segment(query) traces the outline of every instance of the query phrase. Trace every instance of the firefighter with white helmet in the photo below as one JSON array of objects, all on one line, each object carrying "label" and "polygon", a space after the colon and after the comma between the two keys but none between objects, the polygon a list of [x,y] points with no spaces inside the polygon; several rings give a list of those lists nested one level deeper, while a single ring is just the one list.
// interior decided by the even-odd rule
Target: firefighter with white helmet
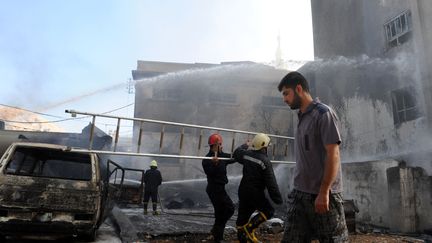
[{"label": "firefighter with white helmet", "polygon": [[262,133],[258,133],[253,139],[251,143],[252,149],[253,150],[261,150],[262,148],[266,148],[269,146],[270,140],[270,139],[266,134]]},{"label": "firefighter with white helmet", "polygon": [[146,216],[148,212],[147,209],[149,200],[151,197],[153,212],[154,215],[160,214],[157,210],[158,192],[158,188],[162,181],[162,177],[160,172],[157,168],[157,162],[156,160],[152,160],[150,164],[150,170],[147,170],[144,175],[144,181],[145,185],[144,192],[144,198],[143,202],[144,206],[144,213]]},{"label": "firefighter with white helmet", "polygon": [[150,167],[156,167],[157,169],[157,161],[156,160],[152,160],[150,164]]},{"label": "firefighter with white helmet", "polygon": [[229,164],[234,163],[234,160],[218,160],[218,158],[230,158],[232,155],[222,152],[222,135],[215,133],[210,135],[208,141],[209,151],[206,157],[213,157],[213,159],[204,159],[202,162],[203,169],[207,176],[207,186],[206,191],[211,201],[214,208],[215,221],[211,231],[214,242],[221,242],[223,238],[224,229],[227,221],[230,219],[234,212],[234,205],[231,199],[225,190],[225,186],[228,182],[226,167]]},{"label": "firefighter with white helmet", "polygon": [[[262,223],[273,216],[274,209],[265,195],[265,189],[267,189],[269,195],[273,202],[281,205],[283,201],[281,196],[271,163],[267,155],[267,149],[270,143],[270,137],[263,133],[260,133],[255,135],[249,146],[249,143],[243,144],[235,150],[233,155],[234,159],[243,165],[243,176],[239,188],[239,202],[238,217],[236,222],[238,233],[238,238],[240,243],[247,242],[259,242],[255,234],[255,230]],[[250,219],[250,217],[255,211],[259,211],[256,215]]]}]

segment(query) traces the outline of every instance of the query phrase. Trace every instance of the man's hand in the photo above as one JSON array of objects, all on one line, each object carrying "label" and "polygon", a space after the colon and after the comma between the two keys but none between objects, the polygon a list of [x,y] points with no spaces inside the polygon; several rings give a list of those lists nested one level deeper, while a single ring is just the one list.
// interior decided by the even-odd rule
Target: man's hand
[{"label": "man's hand", "polygon": [[325,213],[329,210],[329,198],[331,187],[337,176],[338,171],[340,166],[340,159],[339,148],[338,144],[325,144],[326,154],[326,158],[323,178],[321,182],[320,190],[318,195],[315,201],[315,212],[320,214]]},{"label": "man's hand", "polygon": [[319,214],[321,214],[325,213],[329,211],[329,192],[320,192],[316,198],[315,201],[315,212]]}]

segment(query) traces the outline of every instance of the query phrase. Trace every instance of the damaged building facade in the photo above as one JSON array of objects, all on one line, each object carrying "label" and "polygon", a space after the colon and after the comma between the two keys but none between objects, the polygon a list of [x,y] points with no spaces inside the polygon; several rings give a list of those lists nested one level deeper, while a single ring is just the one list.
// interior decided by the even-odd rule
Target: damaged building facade
[{"label": "damaged building facade", "polygon": [[[241,130],[281,134],[292,134],[293,130],[292,124],[293,114],[287,109],[274,85],[275,81],[280,79],[286,74],[286,70],[281,70],[265,65],[249,62],[233,62],[217,64],[194,64],[138,61],[137,69],[132,72],[135,82],[135,117],[193,124],[206,126],[227,128]],[[211,131],[204,131],[201,138],[198,129],[185,129],[184,146],[181,150],[179,146],[180,127],[164,127],[163,148],[159,147],[160,135],[162,129],[161,125],[143,124],[142,142],[146,152],[157,153],[169,153],[204,156],[208,152],[207,139]],[[165,179],[203,178],[204,174],[202,170],[201,161],[193,160],[165,159],[159,159],[161,171]],[[228,152],[232,149],[232,133],[220,132],[224,138],[224,150]],[[138,140],[140,123],[134,123],[134,141]],[[236,136],[236,146],[246,140],[247,136]],[[237,174],[241,172],[241,166],[232,166],[232,173]],[[141,159],[136,162],[138,167],[143,164]],[[201,140],[201,146],[197,145]]]},{"label": "damaged building facade", "polygon": [[[355,202],[360,211],[356,216],[357,221],[377,227],[402,232],[425,232],[432,229],[432,134],[432,46],[432,2],[426,0],[330,1],[311,0],[313,22],[315,61],[307,63],[298,70],[310,81],[312,95],[335,109],[341,122],[344,198]],[[132,72],[136,83],[135,117],[149,118],[202,125],[271,133],[290,136],[295,133],[296,115],[282,101],[281,95],[277,92],[276,85],[288,71],[252,63],[189,64],[138,61],[138,68]],[[204,147],[197,153],[198,134],[194,131],[185,131],[192,147],[179,152],[178,143],[180,131],[175,128],[166,128],[164,142],[166,147],[159,148],[161,126],[144,126],[144,147],[154,154],[159,152],[204,155],[208,149]],[[200,161],[166,160],[161,162],[161,170],[168,175],[165,179],[203,178]],[[293,166],[275,166],[275,172],[283,194],[292,189]],[[134,125],[134,141],[138,139],[139,123]],[[224,146],[228,152],[232,143],[224,141]],[[221,133],[224,137],[230,139],[230,134]],[[241,170],[234,167],[235,175]],[[203,146],[207,137],[205,133]]]},{"label": "damaged building facade", "polygon": [[313,23],[314,45],[316,60],[303,66],[300,70],[311,82],[313,96],[335,108],[342,124],[342,160],[347,163],[343,164],[345,197],[354,199],[360,210],[358,220],[369,224],[406,232],[422,232],[432,229],[432,142],[432,72],[432,2],[427,0],[331,1],[311,0]]}]

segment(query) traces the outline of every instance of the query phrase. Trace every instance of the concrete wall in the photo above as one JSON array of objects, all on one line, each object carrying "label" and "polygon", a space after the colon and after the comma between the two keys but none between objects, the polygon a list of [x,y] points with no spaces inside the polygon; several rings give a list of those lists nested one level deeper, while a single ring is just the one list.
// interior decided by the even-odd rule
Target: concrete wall
[{"label": "concrete wall", "polygon": [[[313,84],[314,90],[313,95],[334,108],[340,117],[342,126],[341,132],[344,142],[342,146],[343,161],[359,161],[401,157],[407,154],[422,153],[432,148],[431,138],[432,118],[432,47],[428,44],[432,39],[432,5],[430,1],[416,0],[343,1],[331,0],[327,1],[311,0],[315,53],[319,59],[306,65],[300,69]],[[393,47],[388,46],[383,24],[407,9],[411,12],[412,26],[412,34],[410,39],[401,45]],[[397,124],[393,120],[395,115],[392,100],[392,92],[404,88],[410,90],[415,97],[420,116],[416,119]],[[432,175],[431,164],[421,164],[414,159],[405,156],[409,166],[422,166]]]},{"label": "concrete wall", "polygon": [[356,220],[362,222],[387,227],[389,227],[391,222],[390,215],[391,209],[388,207],[391,200],[388,196],[388,180],[386,172],[387,168],[398,166],[398,161],[379,161],[375,162],[353,163],[342,164],[343,176],[344,198],[354,200],[360,211],[360,213],[356,215]]},{"label": "concrete wall", "polygon": [[406,167],[403,162],[399,167],[395,167],[387,169],[388,182],[389,186],[389,198],[394,199],[390,201],[389,208],[391,208],[390,218],[391,222],[390,226],[403,232],[421,232],[426,229],[430,230],[432,227],[432,196],[431,198],[432,190],[432,177],[426,175],[423,169],[419,167]]},{"label": "concrete wall", "polygon": [[[277,89],[277,84],[288,71],[259,64],[235,64],[231,65],[224,65],[210,68],[185,70],[166,74],[146,80],[139,81],[135,87],[135,117],[146,118],[199,125],[268,133],[293,136],[293,117],[297,115],[287,107]],[[201,150],[198,151],[198,144],[201,130],[188,128],[185,132],[183,148],[180,154],[185,155],[203,156],[208,152],[207,139],[210,134],[217,131],[204,130],[201,139]],[[195,178],[202,175],[201,161],[187,161],[177,162],[179,170],[170,169],[167,173],[167,178],[175,179],[188,178]],[[141,152],[158,153],[161,125],[143,124],[144,131],[142,148]],[[166,126],[164,136],[163,153],[179,154],[180,129]],[[233,134],[229,132],[220,132],[224,139],[225,152],[231,152]],[[277,146],[277,159],[281,159],[280,155],[285,152],[285,145],[273,139],[272,143]],[[235,139],[235,147],[240,145],[248,139],[248,135],[236,134]],[[138,140],[140,123],[134,123],[134,141]],[[267,104],[265,98],[272,97],[274,103]],[[157,93],[167,91],[167,96],[158,97]],[[225,99],[226,95],[236,98],[233,100]],[[160,165],[162,170],[165,161],[161,161]],[[241,169],[232,172],[240,173]],[[291,148],[288,153],[292,155]],[[218,96],[222,99],[214,99]],[[292,157],[286,159],[292,161]]]},{"label": "concrete wall", "polygon": [[[405,51],[394,59],[361,57],[355,58],[347,58],[343,57],[325,61],[318,61],[307,64],[299,70],[312,82],[315,89],[313,96],[318,98],[323,102],[333,107],[339,116],[341,123],[341,134],[343,139],[342,148],[342,157],[344,161],[360,161],[399,157],[409,153],[428,150],[432,147],[430,130],[428,127],[429,121],[425,112],[431,109],[431,103],[427,103],[423,97],[422,80],[417,76],[416,66],[411,64],[417,62],[417,57]],[[403,88],[407,89],[412,93],[416,100],[419,116],[415,119],[398,124],[394,123],[394,113],[392,99],[392,92]],[[408,165],[414,165],[417,161],[407,158]]]},{"label": "concrete wall", "polygon": [[[429,94],[432,94],[432,73],[429,71],[432,70],[432,45],[429,44],[432,43],[432,1],[426,0],[420,0],[418,4],[418,8],[420,15],[420,24],[422,31],[423,40],[424,46],[419,52],[419,54],[422,54],[424,61],[421,62],[423,71],[422,75],[423,79],[423,87],[425,102],[432,105],[432,96]],[[426,115],[428,116],[428,120],[432,121],[432,109],[429,109]],[[429,128],[432,129],[432,122],[429,123]]]},{"label": "concrete wall", "polygon": [[[317,0],[311,0],[313,24],[315,56],[319,58],[329,58],[335,56],[355,57],[365,54],[371,57],[379,57],[384,55],[388,50],[384,28],[384,24],[394,17],[406,10],[412,10],[413,27],[418,33],[421,30],[418,5],[418,0],[379,0],[375,1],[361,0],[348,0],[344,1],[332,0],[323,1]],[[422,42],[422,37],[416,33],[414,39]]]},{"label": "concrete wall", "polygon": [[365,223],[388,228],[396,231],[410,233],[423,231],[432,228],[432,177],[427,175],[423,169],[419,167],[407,167],[405,163],[392,160],[384,160],[380,161],[349,163],[343,164],[344,196],[347,199],[354,199],[360,211],[356,216],[356,220]]},{"label": "concrete wall", "polygon": [[432,177],[427,174],[422,168],[418,167],[412,169],[407,169],[413,174],[415,193],[415,205],[416,217],[416,221],[419,230],[429,229],[429,233],[432,228]]},{"label": "concrete wall", "polygon": [[[405,164],[394,160],[382,160],[380,161],[359,162],[351,163],[343,163],[342,167],[343,179],[343,193],[344,199],[353,200],[359,209],[359,213],[356,214],[356,221],[375,226],[386,228],[395,231],[408,233],[421,232],[427,229],[432,229],[432,177],[427,175],[423,169],[419,167],[406,167]],[[275,173],[284,198],[292,188],[293,182],[294,166],[280,166],[275,168]]]},{"label": "concrete wall", "polygon": [[[228,65],[205,69],[186,70],[179,72],[170,73],[148,80],[141,81],[136,84],[135,107],[135,117],[156,119],[211,126],[247,130],[251,129],[274,133],[293,133],[287,129],[293,124],[285,121],[293,115],[284,103],[277,89],[277,84],[288,71],[275,69],[268,66],[256,64],[246,64],[244,65]],[[279,100],[279,104],[272,106],[265,106],[262,99],[266,96],[272,96]],[[167,97],[157,97],[156,93],[163,93],[169,91]],[[234,102],[227,100],[225,96],[234,97]],[[272,119],[266,119],[263,113],[267,113]],[[276,129],[279,131],[264,131],[266,129]],[[215,101],[218,96],[221,100]]]},{"label": "concrete wall", "polygon": [[[355,0],[345,0],[347,1],[331,0],[324,1],[316,0],[311,0],[312,16],[312,20],[314,40],[314,53],[317,58],[327,58],[333,56],[343,55],[348,56],[355,56],[362,52],[364,48],[364,42],[358,40],[363,40],[363,31],[357,27],[362,26],[362,12],[357,10],[363,9],[361,7],[361,1]],[[339,33],[345,33],[342,35]]]}]

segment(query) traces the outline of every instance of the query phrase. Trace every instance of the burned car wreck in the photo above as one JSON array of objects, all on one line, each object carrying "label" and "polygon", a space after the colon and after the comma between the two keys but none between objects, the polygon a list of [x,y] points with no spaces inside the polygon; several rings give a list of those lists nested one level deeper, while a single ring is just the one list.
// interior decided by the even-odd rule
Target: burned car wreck
[{"label": "burned car wreck", "polygon": [[6,151],[0,161],[0,235],[3,239],[6,235],[30,235],[79,236],[88,240],[94,240],[98,228],[110,211],[113,205],[113,200],[119,192],[119,186],[108,183],[110,173],[106,163],[103,163],[98,155],[94,153],[75,152],[69,147],[59,145],[36,143],[13,143]]}]

